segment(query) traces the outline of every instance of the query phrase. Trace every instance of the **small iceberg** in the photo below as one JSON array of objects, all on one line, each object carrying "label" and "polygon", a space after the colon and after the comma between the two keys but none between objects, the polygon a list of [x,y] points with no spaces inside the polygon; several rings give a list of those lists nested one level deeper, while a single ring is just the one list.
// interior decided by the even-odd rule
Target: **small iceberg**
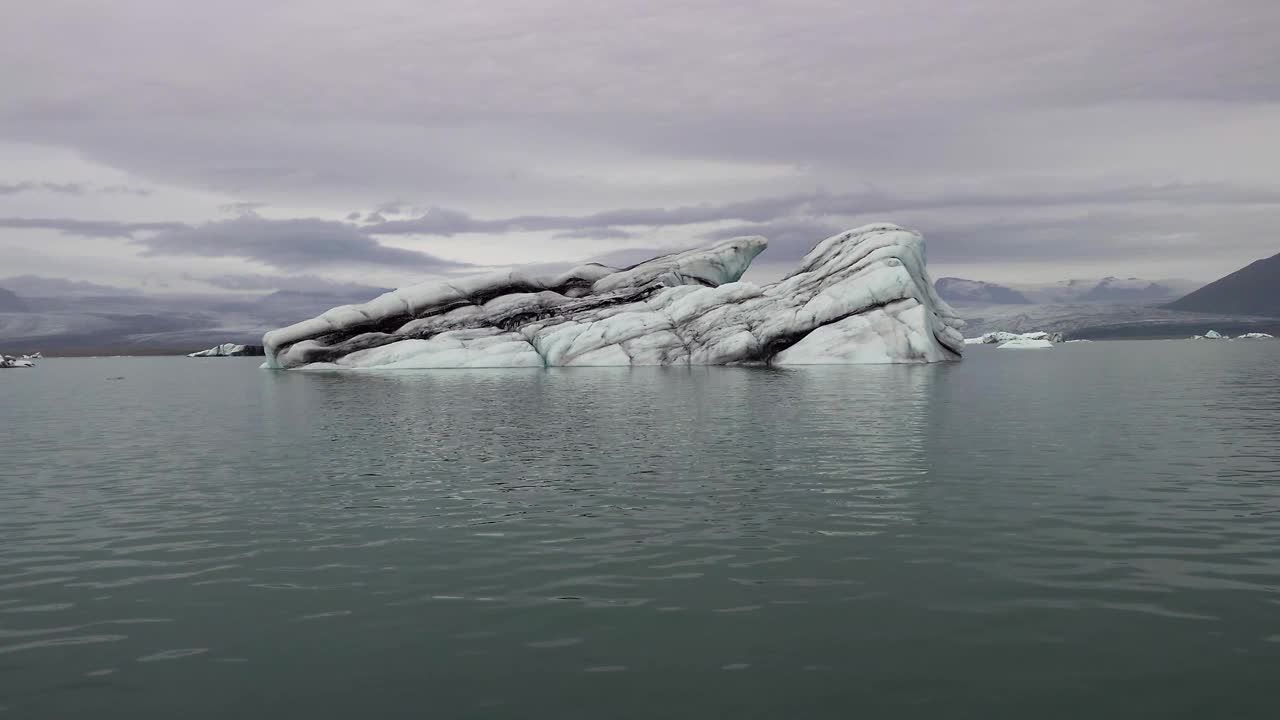
[{"label": "small iceberg", "polygon": [[225,343],[206,350],[188,354],[187,357],[199,358],[204,357],[227,357],[250,356],[261,356],[265,355],[263,347],[255,345],[247,345],[231,343]]},{"label": "small iceberg", "polygon": [[1004,331],[993,331],[976,338],[965,338],[965,344],[1002,344],[1017,340],[1045,341],[1051,343],[1060,343],[1064,341],[1062,333],[1053,333],[1042,331],[1023,333],[1016,333]]},{"label": "small iceberg", "polygon": [[0,355],[0,368],[26,368],[35,367],[34,362],[26,357],[19,358],[5,355]]},{"label": "small iceberg", "polygon": [[1276,337],[1268,333],[1256,332],[1251,332],[1240,335],[1235,339],[1242,340],[1274,339]]},{"label": "small iceberg", "polygon": [[1210,330],[1205,333],[1206,334],[1193,336],[1193,339],[1198,340],[1229,340],[1232,339],[1228,336],[1221,334],[1215,330]]},{"label": "small iceberg", "polygon": [[1042,349],[1053,348],[1054,343],[1049,340],[1041,338],[1032,338],[1020,337],[1009,340],[998,345],[996,349]]}]

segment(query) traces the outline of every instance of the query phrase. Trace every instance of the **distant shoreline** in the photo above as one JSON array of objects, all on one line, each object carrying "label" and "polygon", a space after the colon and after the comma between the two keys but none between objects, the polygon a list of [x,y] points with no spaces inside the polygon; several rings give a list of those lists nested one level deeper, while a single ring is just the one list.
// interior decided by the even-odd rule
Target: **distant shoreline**
[{"label": "distant shoreline", "polygon": [[[191,353],[205,348],[189,348],[185,346],[181,348],[167,347],[146,347],[142,348],[132,347],[103,347],[71,348],[47,350],[42,351],[42,355],[46,358],[67,357],[146,357],[169,356],[184,357]],[[33,348],[33,352],[39,348]]]}]

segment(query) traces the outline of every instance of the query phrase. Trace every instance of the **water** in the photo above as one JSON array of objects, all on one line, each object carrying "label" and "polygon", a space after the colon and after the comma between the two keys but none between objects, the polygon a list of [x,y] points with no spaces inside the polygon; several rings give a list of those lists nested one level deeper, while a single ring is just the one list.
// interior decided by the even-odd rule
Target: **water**
[{"label": "water", "polygon": [[959,365],[803,369],[604,369],[347,374],[268,373],[253,359],[54,359],[0,375],[0,718],[401,718],[1273,717],[1280,666],[1280,343],[1114,342],[1021,352],[977,348]]}]

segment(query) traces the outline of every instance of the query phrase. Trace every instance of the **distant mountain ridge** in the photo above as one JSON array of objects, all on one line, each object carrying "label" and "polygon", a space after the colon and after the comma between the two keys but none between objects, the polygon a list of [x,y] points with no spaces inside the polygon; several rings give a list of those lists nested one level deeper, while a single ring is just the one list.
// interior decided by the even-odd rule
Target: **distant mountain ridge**
[{"label": "distant mountain ridge", "polygon": [[942,299],[952,305],[975,304],[1027,304],[1031,302],[1025,295],[1011,288],[997,284],[951,277],[945,277],[935,281],[935,288]]},{"label": "distant mountain ridge", "polygon": [[1074,279],[1039,285],[1014,285],[1034,303],[1156,303],[1177,298],[1200,284],[1184,280],[1161,280],[1155,281],[1137,278],[1121,278],[1114,275],[1098,279]]},{"label": "distant mountain ridge", "polygon": [[940,296],[949,303],[956,305],[1003,305],[1093,303],[1157,303],[1174,299],[1200,285],[1186,280],[1150,280],[1109,276],[1099,279],[1072,279],[1049,283],[1013,283],[1005,285],[984,281],[947,277],[940,279],[934,284]]},{"label": "distant mountain ridge", "polygon": [[1124,302],[1167,299],[1178,295],[1178,291],[1161,283],[1133,278],[1105,277],[1081,296],[1080,301],[1091,302]]},{"label": "distant mountain ridge", "polygon": [[[1005,287],[1030,301],[1026,303],[1004,303],[997,300],[1000,296],[984,292],[994,283],[948,279],[938,282],[940,295],[954,304],[967,324],[965,336],[973,337],[992,331],[1024,332],[1035,331],[1061,332],[1072,338],[1131,338],[1184,337],[1214,329],[1234,335],[1246,332],[1280,333],[1280,312],[1269,318],[1251,306],[1245,311],[1230,309],[1187,312],[1171,308],[1167,303],[1199,287],[1195,281],[1175,279],[1152,280],[1111,276],[1098,279],[1073,279],[1050,283],[1011,283]],[[1261,278],[1258,283],[1263,287],[1280,289],[1280,280]]]},{"label": "distant mountain ridge", "polygon": [[1207,312],[1240,314],[1273,317],[1280,317],[1280,253],[1272,257],[1258,260],[1199,289],[1165,306],[1169,309],[1190,312]]},{"label": "distant mountain ridge", "polygon": [[[386,291],[382,288],[358,285],[337,285],[312,291],[283,290],[257,295],[183,294],[149,295],[137,290],[34,276],[6,278],[0,292],[0,348],[20,352],[37,349],[53,353],[106,352],[110,354],[163,351],[182,355],[228,341],[240,344],[259,344],[264,331],[317,315],[336,306],[366,302]],[[9,291],[10,281],[21,289]]]}]

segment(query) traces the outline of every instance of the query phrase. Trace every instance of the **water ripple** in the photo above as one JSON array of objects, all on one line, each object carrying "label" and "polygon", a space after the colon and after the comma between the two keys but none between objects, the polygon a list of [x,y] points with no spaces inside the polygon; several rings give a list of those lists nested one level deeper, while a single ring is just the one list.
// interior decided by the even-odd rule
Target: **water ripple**
[{"label": "water ripple", "polygon": [[[54,360],[0,392],[25,418],[0,436],[0,705],[16,717],[74,717],[108,706],[124,717],[171,716],[176,707],[206,717],[355,716],[389,707],[429,707],[442,716],[652,716],[656,705],[630,701],[624,687],[640,672],[654,696],[671,697],[692,715],[818,716],[806,697],[882,715],[949,715],[1009,696],[1043,708],[1045,698],[1089,699],[1119,687],[1156,705],[1125,714],[1249,716],[1248,698],[1270,697],[1254,680],[1280,671],[1280,360],[1273,345],[1096,343],[1031,357],[994,353],[939,367],[452,372],[343,375],[261,373],[250,363],[186,363],[182,359]],[[101,383],[104,373],[147,376],[150,383]]]}]

